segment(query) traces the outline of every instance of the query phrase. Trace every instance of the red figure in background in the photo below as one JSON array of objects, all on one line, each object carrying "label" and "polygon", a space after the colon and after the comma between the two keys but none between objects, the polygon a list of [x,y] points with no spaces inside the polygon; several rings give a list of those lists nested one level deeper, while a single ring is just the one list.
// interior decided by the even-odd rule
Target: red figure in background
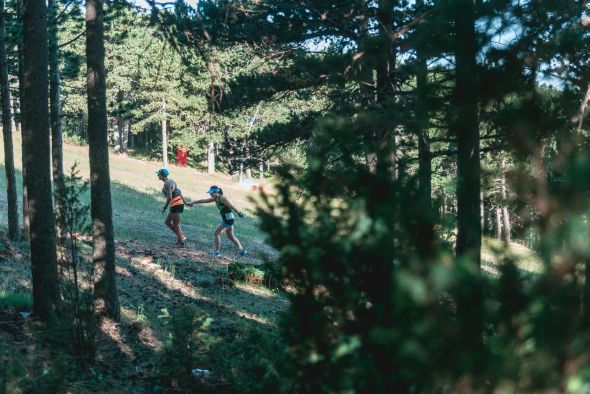
[{"label": "red figure in background", "polygon": [[187,166],[188,154],[188,150],[186,145],[181,146],[177,151],[176,161],[178,166]]}]

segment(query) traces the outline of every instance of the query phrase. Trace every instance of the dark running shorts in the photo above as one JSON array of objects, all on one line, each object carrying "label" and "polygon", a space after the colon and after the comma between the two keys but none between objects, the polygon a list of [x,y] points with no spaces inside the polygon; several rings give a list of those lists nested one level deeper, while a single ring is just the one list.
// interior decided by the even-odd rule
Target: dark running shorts
[{"label": "dark running shorts", "polygon": [[184,204],[180,204],[182,205],[177,205],[170,207],[170,213],[182,213],[184,209]]},{"label": "dark running shorts", "polygon": [[235,220],[233,219],[229,220],[222,220],[219,224],[227,228],[229,228],[233,227]]}]

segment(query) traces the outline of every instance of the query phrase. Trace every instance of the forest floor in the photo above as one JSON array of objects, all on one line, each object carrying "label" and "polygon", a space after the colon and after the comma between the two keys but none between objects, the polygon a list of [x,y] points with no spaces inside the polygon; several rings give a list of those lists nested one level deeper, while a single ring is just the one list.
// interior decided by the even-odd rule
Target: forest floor
[{"label": "forest floor", "polygon": [[[288,306],[286,296],[265,287],[231,280],[226,269],[232,260],[227,258],[212,258],[204,252],[191,249],[163,249],[133,241],[117,241],[117,283],[122,315],[120,322],[104,321],[97,333],[95,362],[73,368],[68,366],[77,361],[71,351],[64,351],[63,341],[69,341],[68,335],[37,335],[42,328],[38,323],[25,321],[19,312],[29,312],[28,304],[0,308],[0,360],[7,374],[5,388],[7,392],[126,392],[130,393],[168,391],[183,392],[234,392],[238,377],[249,368],[247,358],[255,357],[260,336],[276,337],[278,319]],[[190,319],[195,330],[191,335],[203,336],[196,345],[195,353],[200,353],[171,366],[166,363],[166,345],[171,352],[179,350],[170,346],[170,338],[176,334],[167,317],[187,307],[198,315]],[[11,289],[11,294],[27,294],[30,290],[30,265],[27,254],[6,244],[1,251],[0,278],[0,289]],[[209,370],[211,376],[190,381],[188,371],[177,371],[166,377],[166,367]],[[203,316],[211,320],[206,327],[198,327]],[[251,341],[252,348],[241,348],[245,341]],[[188,360],[200,363],[192,365],[182,365]]]},{"label": "forest floor", "polygon": [[[0,240],[0,393],[39,392],[99,392],[120,393],[183,392],[236,392],[242,384],[257,384],[272,378],[273,365],[265,360],[265,352],[271,353],[280,345],[277,326],[281,316],[289,306],[285,293],[261,284],[233,281],[228,274],[228,266],[236,259],[232,244],[224,237],[222,243],[222,256],[216,258],[208,254],[212,247],[212,232],[218,222],[218,213],[213,205],[197,206],[184,212],[182,226],[189,239],[186,249],[173,248],[174,236],[163,224],[161,186],[154,173],[160,164],[116,155],[111,155],[112,196],[116,243],[116,277],[121,313],[120,322],[104,320],[96,333],[96,355],[92,363],[81,362],[75,355],[75,330],[43,326],[30,318],[32,289],[30,262],[27,242],[11,244]],[[234,204],[248,213],[247,218],[236,222],[236,233],[249,251],[239,262],[257,266],[276,257],[276,252],[268,245],[252,214],[256,193],[237,184],[229,176],[204,174],[192,169],[170,166],[172,175],[185,195],[194,199],[207,197],[206,190],[212,183],[221,186]],[[66,144],[63,150],[67,168],[77,161],[82,177],[88,177],[87,148]],[[86,281],[90,266],[91,240],[83,236],[79,247],[86,257],[80,266],[81,282]],[[0,195],[0,227],[6,228],[6,196]],[[196,378],[190,371],[195,368],[209,371]],[[15,162],[20,163],[20,153],[17,148]],[[22,177],[17,173],[19,185]]]}]

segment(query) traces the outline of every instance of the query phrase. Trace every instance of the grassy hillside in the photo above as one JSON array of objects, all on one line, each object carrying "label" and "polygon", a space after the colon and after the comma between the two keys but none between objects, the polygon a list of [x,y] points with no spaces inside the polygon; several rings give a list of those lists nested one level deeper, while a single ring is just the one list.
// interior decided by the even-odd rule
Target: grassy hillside
[{"label": "grassy hillside", "polygon": [[[161,192],[163,183],[155,176],[155,171],[162,167],[162,163],[142,161],[121,155],[111,154],[109,159],[112,187],[113,216],[116,240],[134,240],[163,246],[175,243],[175,238],[171,231],[163,224],[165,218],[160,212],[165,200]],[[233,204],[247,213],[252,211],[253,205],[248,197],[256,197],[256,193],[238,184],[227,175],[219,174],[211,175],[189,168],[170,165],[171,178],[176,181],[184,196],[194,200],[209,197],[206,193],[210,185],[219,185]],[[193,241],[191,246],[200,250],[210,250],[212,246],[212,232],[221,219],[213,203],[186,209],[182,216],[182,227],[189,240]],[[236,225],[236,234],[253,255],[271,251],[264,245],[264,236],[258,229],[252,215],[243,219],[238,219]],[[64,170],[67,174],[71,166],[77,162],[81,177],[89,179],[88,147],[64,144]],[[20,190],[22,186],[21,165],[21,143],[19,134],[14,134],[15,162],[17,170],[17,182]],[[0,224],[6,223],[6,193],[0,193]],[[5,191],[5,175],[2,169],[0,176],[0,188]],[[222,249],[231,250],[229,242],[222,241]],[[0,150],[0,163],[4,162],[3,146]],[[18,207],[23,207],[20,199]]]},{"label": "grassy hillside", "polygon": [[[0,342],[0,392],[126,392],[131,393],[172,392],[243,392],[258,387],[276,387],[279,381],[272,362],[282,347],[276,328],[283,311],[288,307],[287,297],[281,292],[260,285],[233,281],[228,274],[228,265],[232,263],[234,255],[233,245],[223,237],[221,258],[214,258],[207,253],[213,246],[212,232],[221,219],[213,203],[186,209],[182,217],[182,226],[190,241],[186,249],[174,249],[175,236],[164,224],[162,184],[154,174],[161,164],[111,154],[110,163],[117,260],[117,282],[122,318],[120,323],[104,321],[97,334],[95,363],[77,367],[70,348],[70,339],[63,330],[44,330],[33,322],[14,324],[19,318],[15,311],[31,311],[31,284],[27,242],[10,245],[0,238]],[[249,212],[253,207],[249,199],[251,192],[239,186],[226,175],[209,175],[190,169],[170,166],[171,176],[190,199],[204,198],[209,185],[217,184],[238,208]],[[252,215],[236,223],[236,233],[250,253],[240,260],[248,264],[261,264],[264,256],[276,253],[266,245]],[[88,178],[88,153],[85,147],[64,145],[65,168],[77,161],[82,176]],[[6,229],[6,192],[0,194],[0,229]],[[17,134],[15,140],[19,188],[22,180],[20,170],[20,140]],[[207,369],[212,373],[207,379],[192,377],[191,368]],[[0,176],[0,189],[6,190],[3,170]],[[89,271],[90,263],[87,258],[80,271]],[[92,247],[80,244],[88,257]]]}]

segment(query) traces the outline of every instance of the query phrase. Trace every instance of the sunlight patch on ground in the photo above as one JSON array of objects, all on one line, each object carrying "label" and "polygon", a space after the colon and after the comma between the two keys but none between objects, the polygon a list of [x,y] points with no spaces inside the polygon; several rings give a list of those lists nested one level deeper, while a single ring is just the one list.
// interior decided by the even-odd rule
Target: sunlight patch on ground
[{"label": "sunlight patch on ground", "polygon": [[257,314],[249,313],[241,311],[236,311],[236,314],[241,317],[250,320],[254,321],[258,323],[266,326],[273,327],[276,325],[268,319],[266,318],[261,317]]},{"label": "sunlight patch on ground", "polygon": [[484,237],[482,241],[481,257],[482,261],[482,269],[486,272],[494,276],[499,276],[499,268],[504,261],[512,261],[522,271],[531,274],[540,274],[545,270],[540,258],[533,250],[519,244],[512,243],[508,246],[505,242],[490,238]]},{"label": "sunlight patch on ground", "polygon": [[235,285],[236,288],[240,290],[251,294],[260,297],[269,299],[273,298],[277,298],[276,293],[266,288],[258,286],[253,286],[246,283],[241,282],[237,282]]},{"label": "sunlight patch on ground", "polygon": [[148,256],[140,259],[135,259],[147,274],[151,274],[153,278],[162,284],[169,290],[178,292],[185,296],[196,300],[200,300],[210,302],[210,299],[202,295],[191,285],[174,277],[171,273],[155,262],[152,256]]},{"label": "sunlight patch on ground", "polygon": [[157,338],[156,334],[153,329],[149,327],[144,327],[141,331],[138,336],[138,337],[145,346],[153,348],[156,351],[161,351],[163,346],[162,342]]},{"label": "sunlight patch on ground", "polygon": [[114,343],[116,343],[121,352],[130,358],[134,357],[134,353],[130,346],[126,344],[121,334],[120,329],[120,325],[113,321],[109,319],[103,319],[100,324],[99,329],[107,336],[111,338]]}]

